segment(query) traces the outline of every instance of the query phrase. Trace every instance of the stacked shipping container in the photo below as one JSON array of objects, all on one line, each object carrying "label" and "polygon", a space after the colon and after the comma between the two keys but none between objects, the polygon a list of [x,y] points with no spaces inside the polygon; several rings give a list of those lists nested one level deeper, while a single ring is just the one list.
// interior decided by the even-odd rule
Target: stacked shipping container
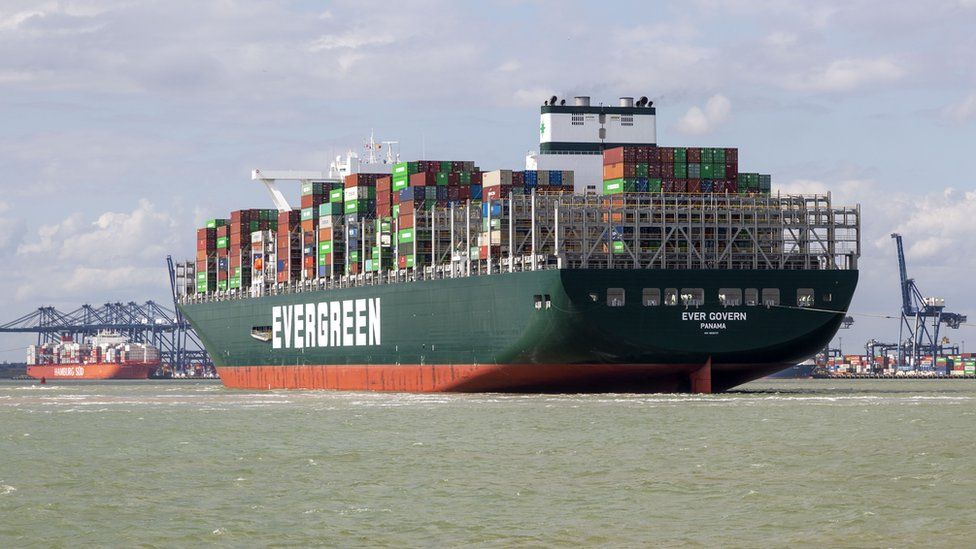
[{"label": "stacked shipping container", "polygon": [[[733,148],[664,147],[646,146],[626,146],[604,150],[603,194],[609,195],[636,192],[694,193],[746,193],[769,192],[769,176],[750,174],[746,185],[739,184],[741,179],[738,170],[738,150]],[[752,185],[751,175],[756,175],[755,185]]]}]

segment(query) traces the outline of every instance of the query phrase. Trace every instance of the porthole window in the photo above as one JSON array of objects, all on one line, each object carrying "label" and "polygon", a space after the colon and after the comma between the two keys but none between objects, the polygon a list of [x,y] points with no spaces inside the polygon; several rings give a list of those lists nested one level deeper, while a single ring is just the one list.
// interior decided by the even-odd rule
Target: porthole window
[{"label": "porthole window", "polygon": [[764,288],[762,291],[762,304],[767,307],[776,306],[780,305],[780,289],[771,288]]},{"label": "porthole window", "polygon": [[534,295],[534,305],[535,309],[539,310],[542,309],[543,302],[542,295],[538,294]]},{"label": "porthole window", "polygon": [[738,288],[720,288],[718,294],[719,300],[722,305],[727,307],[734,306],[738,306],[742,305],[742,290]]},{"label": "porthole window", "polygon": [[646,307],[659,306],[661,297],[660,289],[656,288],[644,288],[642,292],[642,304]]},{"label": "porthole window", "polygon": [[624,306],[625,300],[625,293],[624,289],[620,288],[609,288],[607,291],[607,305],[611,307],[620,307]]},{"label": "porthole window", "polygon": [[687,307],[697,307],[704,304],[704,290],[701,288],[682,288],[680,292],[680,296],[682,304]]}]

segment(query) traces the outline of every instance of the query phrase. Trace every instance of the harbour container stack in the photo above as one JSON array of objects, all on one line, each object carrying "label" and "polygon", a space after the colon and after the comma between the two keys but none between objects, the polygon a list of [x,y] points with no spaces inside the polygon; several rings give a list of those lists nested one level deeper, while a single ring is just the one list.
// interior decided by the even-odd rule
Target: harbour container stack
[{"label": "harbour container stack", "polygon": [[[644,146],[623,146],[604,150],[603,155],[603,194],[608,195],[637,192],[690,193],[744,193],[748,190],[739,185],[738,175],[738,149],[732,148],[667,147]],[[748,191],[753,193],[768,192],[768,185],[763,189],[758,183]]]}]

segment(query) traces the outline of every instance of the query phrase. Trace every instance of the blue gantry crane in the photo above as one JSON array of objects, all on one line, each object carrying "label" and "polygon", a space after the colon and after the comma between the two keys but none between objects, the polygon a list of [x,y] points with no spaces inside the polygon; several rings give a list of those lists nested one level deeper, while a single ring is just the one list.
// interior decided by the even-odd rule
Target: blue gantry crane
[{"label": "blue gantry crane", "polygon": [[150,344],[159,348],[163,365],[168,366],[171,373],[178,376],[184,376],[200,374],[213,375],[215,371],[211,359],[188,322],[176,306],[177,282],[188,283],[178,279],[171,258],[167,257],[174,308],[170,309],[153,301],[147,301],[141,304],[134,302],[112,302],[97,306],[86,304],[66,313],[50,306],[41,307],[30,313],[0,326],[0,333],[36,333],[38,345],[59,340],[62,335],[70,335],[76,342],[102,331],[108,331],[126,335],[131,341]]},{"label": "blue gantry crane", "polygon": [[924,297],[913,279],[908,276],[902,236],[894,232],[890,237],[895,240],[897,248],[902,303],[901,312],[901,320],[899,330],[898,365],[911,365],[915,370],[919,368],[922,356],[931,356],[934,360],[939,356],[958,353],[958,347],[948,345],[948,340],[940,338],[940,329],[943,324],[948,328],[957,329],[967,321],[967,316],[946,311],[945,298],[935,297]]}]

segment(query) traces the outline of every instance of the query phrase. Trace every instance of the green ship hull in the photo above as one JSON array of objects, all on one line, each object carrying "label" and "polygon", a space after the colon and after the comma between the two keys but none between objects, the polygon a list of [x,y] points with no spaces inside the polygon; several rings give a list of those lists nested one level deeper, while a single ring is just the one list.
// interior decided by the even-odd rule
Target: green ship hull
[{"label": "green ship hull", "polygon": [[[230,387],[410,391],[627,392],[723,391],[801,362],[826,346],[841,325],[857,284],[857,270],[733,270],[549,269],[543,270],[317,290],[259,297],[185,302],[180,305],[211,356],[224,383]],[[723,305],[718,296],[727,289],[779,289],[779,305]],[[665,297],[671,288],[686,296],[702,289],[703,300],[670,305],[648,298],[647,288]],[[813,290],[812,301],[797,302],[797,289]]]}]

